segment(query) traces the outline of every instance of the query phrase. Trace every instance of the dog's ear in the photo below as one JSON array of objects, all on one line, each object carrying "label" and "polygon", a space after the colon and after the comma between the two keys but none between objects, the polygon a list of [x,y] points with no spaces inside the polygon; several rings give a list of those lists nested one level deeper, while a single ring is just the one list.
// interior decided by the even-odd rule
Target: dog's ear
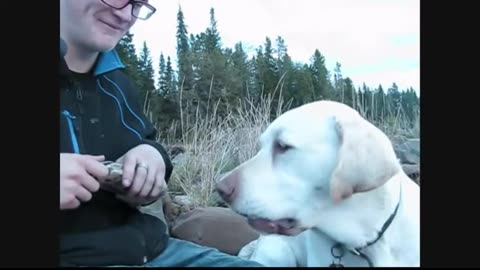
[{"label": "dog's ear", "polygon": [[337,203],[349,197],[355,193],[370,191],[382,185],[401,170],[401,166],[397,159],[390,140],[382,131],[369,122],[364,119],[358,114],[349,114],[340,116],[335,118],[335,128],[341,143],[340,147],[339,160],[331,179],[330,186],[330,192],[333,200]]}]

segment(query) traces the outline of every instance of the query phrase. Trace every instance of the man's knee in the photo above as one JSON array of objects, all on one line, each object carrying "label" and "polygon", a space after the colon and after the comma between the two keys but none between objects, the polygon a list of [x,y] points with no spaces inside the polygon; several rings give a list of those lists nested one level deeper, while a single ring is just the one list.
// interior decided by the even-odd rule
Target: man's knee
[{"label": "man's knee", "polygon": [[189,241],[179,239],[171,238],[168,246],[164,253],[152,262],[147,265],[152,266],[172,266],[195,267],[199,266],[212,267],[225,267],[229,266],[250,267],[263,266],[257,262],[245,260],[236,256],[224,253],[215,248],[203,246],[197,244]]}]

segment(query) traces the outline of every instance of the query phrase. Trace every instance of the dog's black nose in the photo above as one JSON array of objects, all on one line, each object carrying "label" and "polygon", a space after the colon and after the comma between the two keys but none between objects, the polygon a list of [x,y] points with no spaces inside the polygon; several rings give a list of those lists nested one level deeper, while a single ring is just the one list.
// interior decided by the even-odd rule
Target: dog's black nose
[{"label": "dog's black nose", "polygon": [[278,221],[279,224],[283,227],[287,229],[289,229],[295,227],[297,224],[297,220],[292,218],[286,218]]},{"label": "dog's black nose", "polygon": [[216,185],[216,190],[220,196],[226,203],[231,204],[233,201],[235,197],[237,188],[237,177],[236,173],[231,173],[222,178]]},{"label": "dog's black nose", "polygon": [[216,189],[221,198],[227,203],[231,203],[233,200],[233,196],[235,192],[235,187],[230,182],[226,181],[221,181],[216,185]]}]

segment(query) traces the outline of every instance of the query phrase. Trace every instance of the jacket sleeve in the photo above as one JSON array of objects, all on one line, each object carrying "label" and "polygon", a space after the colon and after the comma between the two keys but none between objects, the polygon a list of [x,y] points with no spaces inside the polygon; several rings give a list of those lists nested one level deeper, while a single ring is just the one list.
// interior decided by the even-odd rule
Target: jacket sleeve
[{"label": "jacket sleeve", "polygon": [[145,136],[143,140],[143,143],[150,145],[156,148],[160,153],[165,163],[165,180],[168,184],[168,182],[171,176],[173,169],[173,165],[169,156],[167,152],[163,146],[158,142],[156,140],[157,131],[156,129],[150,121],[142,114],[143,119],[146,126],[146,131]]},{"label": "jacket sleeve", "polygon": [[[163,158],[165,165],[165,176],[164,178],[166,183],[168,184],[173,170],[173,166],[170,157],[165,149],[160,143],[156,141],[157,130],[146,116],[142,113],[140,113],[142,119],[145,124],[145,131],[143,141],[144,144],[147,144],[152,146],[158,150]],[[155,203],[158,199],[144,204],[141,206],[147,206]]]},{"label": "jacket sleeve", "polygon": [[143,135],[142,143],[150,145],[157,149],[163,158],[165,165],[165,180],[168,185],[173,169],[173,165],[171,160],[164,146],[159,143],[156,139],[157,134],[157,130],[152,123],[146,116],[143,112],[141,104],[140,97],[137,90],[132,81],[127,78],[129,89],[128,94],[131,100],[134,105],[134,109],[137,115],[141,118],[145,125],[145,129]]}]

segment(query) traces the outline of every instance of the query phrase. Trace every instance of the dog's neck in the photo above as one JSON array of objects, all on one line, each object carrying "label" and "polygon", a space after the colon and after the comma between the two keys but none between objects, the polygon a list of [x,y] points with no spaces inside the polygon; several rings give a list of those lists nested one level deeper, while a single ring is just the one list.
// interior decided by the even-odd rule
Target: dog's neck
[{"label": "dog's neck", "polygon": [[355,248],[355,250],[354,251],[358,253],[359,251],[368,247],[374,244],[381,239],[383,235],[388,229],[397,215],[400,205],[402,197],[402,193],[401,195],[402,190],[401,181],[400,183],[399,194],[395,208],[388,218],[384,223],[380,230],[377,234],[377,237],[371,241],[368,242],[363,246]]},{"label": "dog's neck", "polygon": [[390,228],[399,214],[399,202],[401,205],[401,183],[403,176],[399,174],[395,176],[382,186],[374,190],[368,192],[355,194],[350,198],[338,205],[336,210],[329,213],[328,218],[324,217],[318,229],[329,235],[337,242],[343,245],[348,249],[352,251],[363,249],[367,249],[373,246],[381,244],[388,233]]}]

